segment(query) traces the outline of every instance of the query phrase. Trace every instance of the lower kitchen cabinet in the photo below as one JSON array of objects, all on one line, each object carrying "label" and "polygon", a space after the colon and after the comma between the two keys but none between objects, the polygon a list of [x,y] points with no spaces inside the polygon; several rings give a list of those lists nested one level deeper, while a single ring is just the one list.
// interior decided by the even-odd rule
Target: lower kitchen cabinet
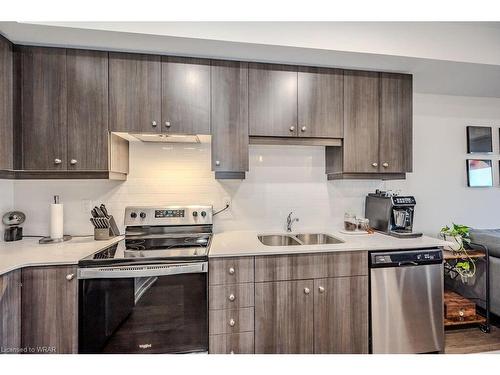
[{"label": "lower kitchen cabinet", "polygon": [[292,354],[313,353],[314,347],[314,301],[313,290],[314,284],[313,280],[300,280],[296,281],[255,283],[255,353],[275,353]]},{"label": "lower kitchen cabinet", "polygon": [[254,354],[254,336],[253,332],[243,332],[241,333],[230,334],[210,335],[209,341],[209,354]]},{"label": "lower kitchen cabinet", "polygon": [[22,269],[22,329],[22,346],[28,348],[28,353],[78,353],[78,284],[76,276],[76,266],[56,266],[54,267],[34,267]]},{"label": "lower kitchen cabinet", "polygon": [[368,339],[369,335],[368,328],[368,276],[354,276],[352,277],[345,277],[321,279],[314,280],[314,353],[324,354],[329,353],[349,354],[354,353],[368,353]]},{"label": "lower kitchen cabinet", "polygon": [[15,353],[16,349],[21,347],[21,270],[16,270],[0,276],[0,341],[1,353]]}]

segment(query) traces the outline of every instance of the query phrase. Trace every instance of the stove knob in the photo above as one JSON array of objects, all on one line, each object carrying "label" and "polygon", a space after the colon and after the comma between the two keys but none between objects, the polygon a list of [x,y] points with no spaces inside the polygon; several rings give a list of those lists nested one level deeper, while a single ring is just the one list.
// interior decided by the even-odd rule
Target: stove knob
[{"label": "stove knob", "polygon": [[142,219],[146,218],[146,213],[142,212],[141,211],[140,216]]},{"label": "stove knob", "polygon": [[198,216],[198,212],[196,211],[193,212],[193,217],[197,217]]},{"label": "stove knob", "polygon": [[201,214],[202,217],[205,217],[206,216],[206,212],[204,211],[202,211]]},{"label": "stove knob", "polygon": [[137,216],[138,215],[134,212],[131,212],[130,217],[132,218],[136,218]]}]

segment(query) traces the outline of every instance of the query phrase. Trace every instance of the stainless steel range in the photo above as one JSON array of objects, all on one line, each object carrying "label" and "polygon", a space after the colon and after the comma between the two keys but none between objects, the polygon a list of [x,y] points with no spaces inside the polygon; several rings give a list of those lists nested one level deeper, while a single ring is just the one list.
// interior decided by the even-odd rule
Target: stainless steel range
[{"label": "stainless steel range", "polygon": [[182,353],[208,351],[207,273],[208,269],[208,252],[212,235],[212,206],[169,206],[165,207],[127,207],[125,211],[125,240],[79,261],[79,352],[84,353]]}]

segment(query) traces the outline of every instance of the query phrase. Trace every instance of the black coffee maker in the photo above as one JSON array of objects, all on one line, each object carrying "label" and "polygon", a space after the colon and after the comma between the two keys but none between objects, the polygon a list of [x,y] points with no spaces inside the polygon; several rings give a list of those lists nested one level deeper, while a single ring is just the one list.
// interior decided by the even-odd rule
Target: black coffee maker
[{"label": "black coffee maker", "polygon": [[401,238],[412,238],[422,236],[422,233],[413,232],[414,210],[415,212],[416,201],[413,196],[401,196],[378,190],[367,195],[365,203],[365,215],[369,220],[369,224],[372,228],[386,233],[393,236]]},{"label": "black coffee maker", "polygon": [[8,242],[20,240],[23,238],[23,229],[20,225],[24,222],[26,218],[25,214],[19,211],[11,211],[3,215],[2,221],[6,228],[4,234],[4,241]]}]

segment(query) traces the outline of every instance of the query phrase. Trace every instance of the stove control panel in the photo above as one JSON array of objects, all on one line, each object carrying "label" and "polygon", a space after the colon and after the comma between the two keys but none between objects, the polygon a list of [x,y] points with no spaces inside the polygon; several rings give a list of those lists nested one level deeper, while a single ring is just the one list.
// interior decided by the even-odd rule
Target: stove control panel
[{"label": "stove control panel", "polygon": [[140,206],[126,207],[125,212],[125,226],[166,225],[203,225],[212,224],[212,206],[205,205],[193,206],[167,206],[163,207],[151,206]]}]

